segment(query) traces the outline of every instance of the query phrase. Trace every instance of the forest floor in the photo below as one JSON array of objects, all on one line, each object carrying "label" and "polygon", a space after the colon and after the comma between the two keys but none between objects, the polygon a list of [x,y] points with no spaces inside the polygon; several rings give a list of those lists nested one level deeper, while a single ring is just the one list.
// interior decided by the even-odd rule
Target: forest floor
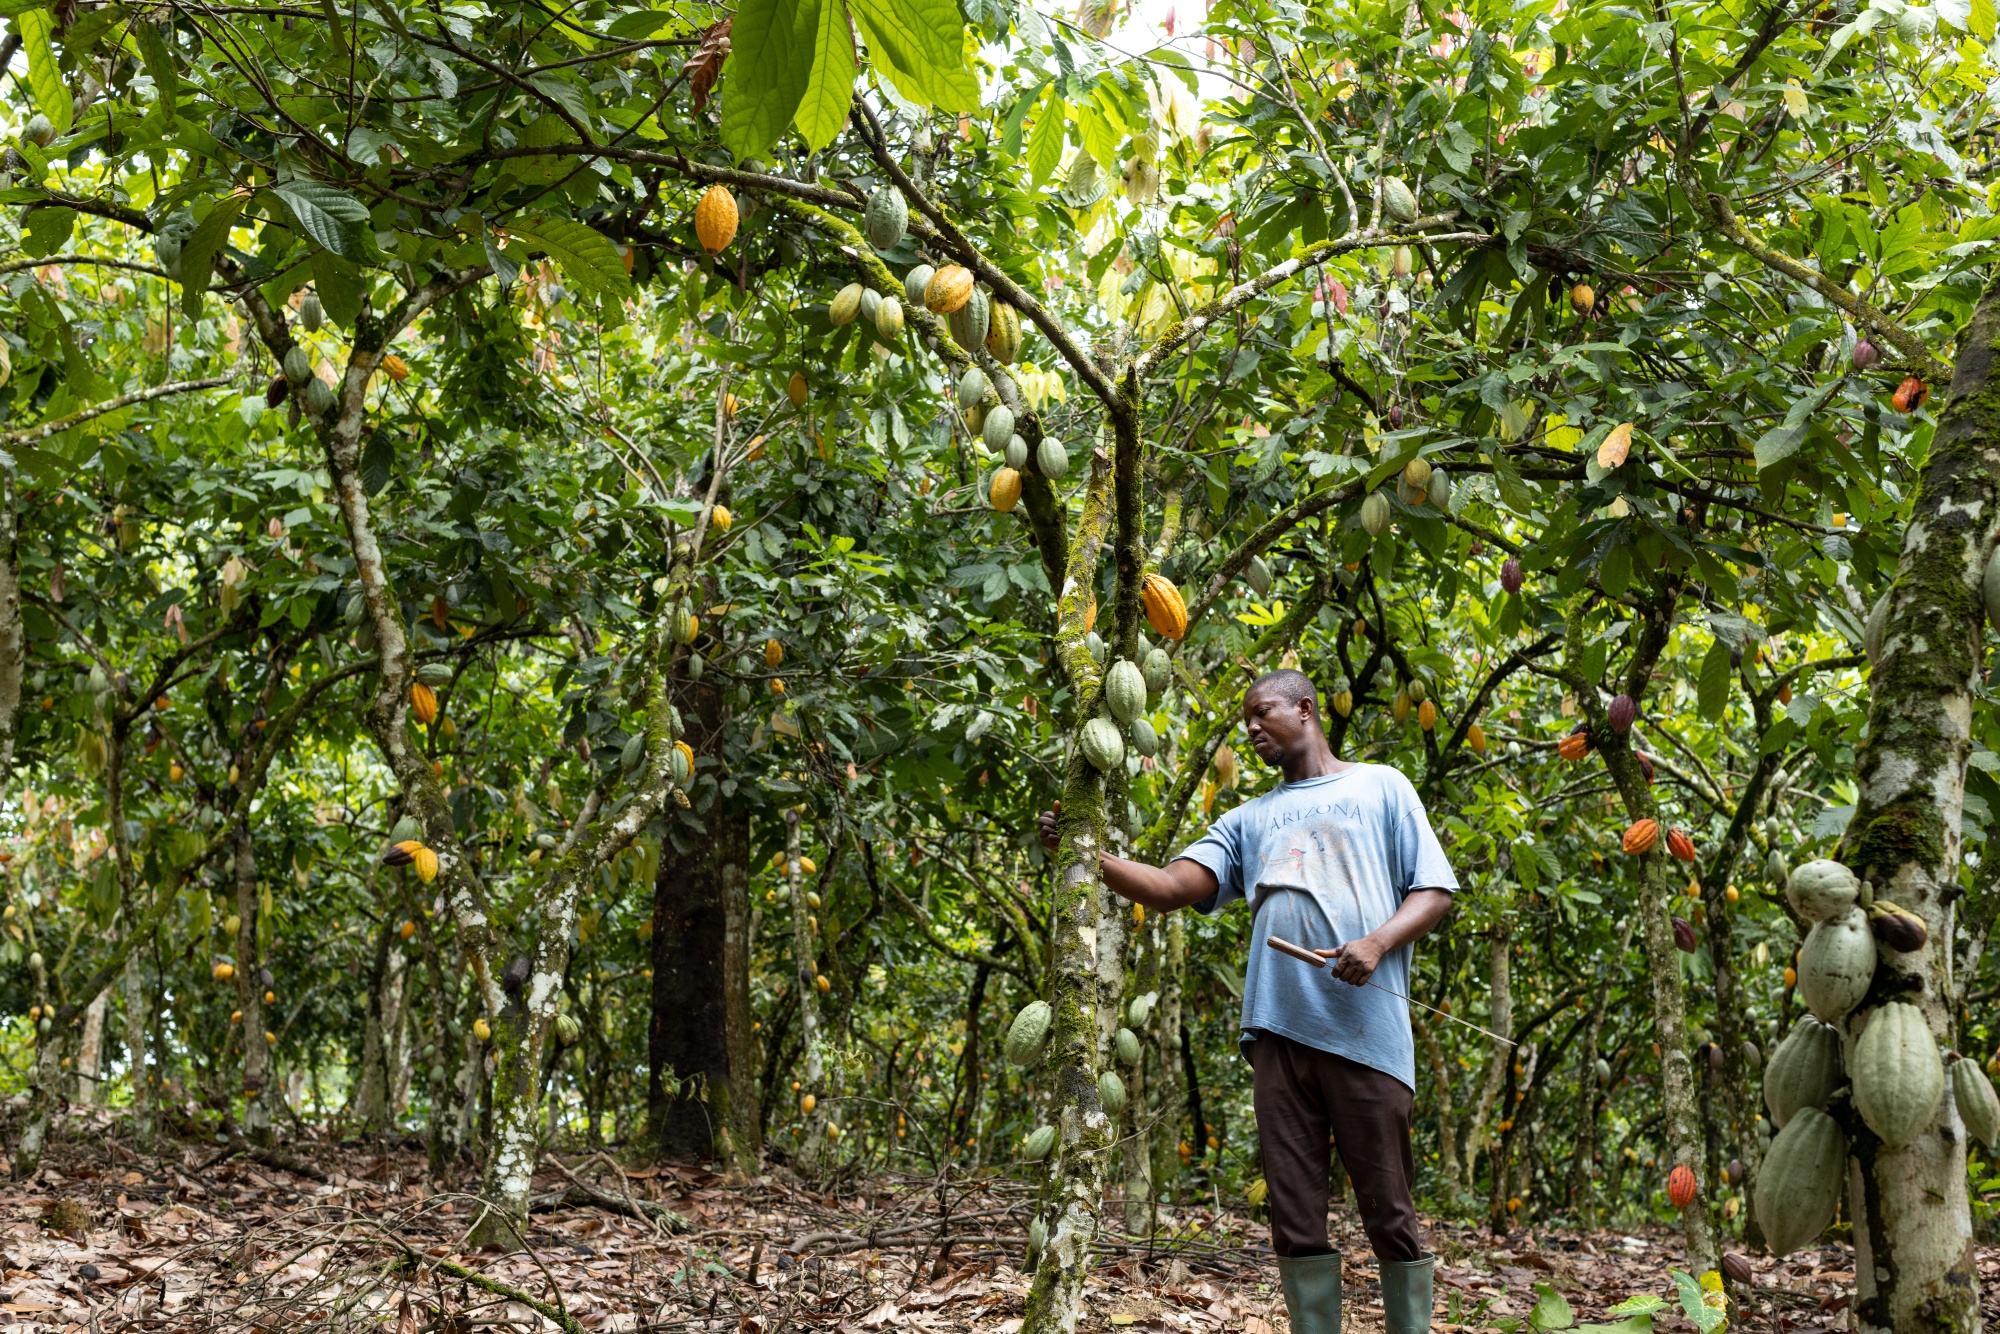
[{"label": "forest floor", "polygon": [[[72,1121],[32,1179],[0,1182],[0,1324],[31,1331],[390,1331],[394,1334],[475,1334],[482,1329],[608,1334],[670,1329],[775,1334],[779,1331],[1016,1331],[1029,1281],[1020,1269],[1029,1196],[1011,1179],[860,1178],[813,1192],[777,1174],[734,1182],[696,1165],[623,1170],[604,1154],[545,1159],[524,1251],[509,1255],[463,1251],[471,1198],[431,1188],[419,1149],[295,1144],[280,1153],[191,1143],[148,1154],[127,1146],[116,1123]],[[1436,1327],[1444,1334],[1497,1330],[1531,1312],[1541,1283],[1562,1294],[1583,1323],[1637,1293],[1665,1297],[1655,1328],[1690,1333],[1667,1272],[1679,1253],[1671,1232],[1525,1229],[1506,1237],[1429,1219],[1430,1247],[1439,1254]],[[1088,1290],[1083,1330],[1277,1334],[1287,1326],[1262,1228],[1245,1216],[1196,1207],[1177,1210],[1171,1235],[1105,1245]],[[1758,1256],[1747,1310],[1737,1310],[1732,1327],[1796,1334],[1846,1329],[1853,1252],[1832,1244],[1780,1263]],[[1371,1259],[1349,1209],[1342,1212],[1349,1330],[1379,1331],[1381,1314]],[[1981,1248],[1979,1262],[1986,1320],[2000,1320],[2000,1248]]]}]

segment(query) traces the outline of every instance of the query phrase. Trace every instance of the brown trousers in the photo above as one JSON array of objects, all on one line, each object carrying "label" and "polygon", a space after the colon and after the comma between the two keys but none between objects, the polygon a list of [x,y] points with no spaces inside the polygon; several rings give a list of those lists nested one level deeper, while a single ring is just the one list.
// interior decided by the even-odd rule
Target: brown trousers
[{"label": "brown trousers", "polygon": [[1329,1252],[1327,1221],[1331,1149],[1337,1148],[1355,1193],[1363,1226],[1378,1260],[1415,1261],[1424,1255],[1411,1191],[1415,1174],[1411,1142],[1412,1091],[1390,1075],[1266,1031],[1244,1048],[1254,1070],[1254,1102],[1275,1254],[1284,1258]]}]

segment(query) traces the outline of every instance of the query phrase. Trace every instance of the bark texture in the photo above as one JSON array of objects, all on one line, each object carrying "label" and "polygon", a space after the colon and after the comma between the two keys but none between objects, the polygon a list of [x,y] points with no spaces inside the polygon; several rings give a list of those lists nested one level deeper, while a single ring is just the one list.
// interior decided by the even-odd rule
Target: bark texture
[{"label": "bark texture", "polygon": [[[1884,896],[1925,919],[1931,943],[1911,955],[1882,949],[1870,992],[1843,1024],[1848,1057],[1874,1009],[1894,999],[1918,1006],[1941,1045],[1951,1040],[1947,959],[1951,905],[1961,892],[1960,826],[1974,696],[1986,636],[1981,581],[2000,526],[2000,386],[1995,377],[1996,340],[2000,340],[2000,281],[1995,281],[1961,335],[1953,378],[1904,537],[1871,686],[1868,728],[1857,757],[1858,808],[1835,854]],[[1846,1119],[1851,1148],[1847,1209],[1853,1221],[1858,1277],[1853,1321],[1857,1331],[1976,1330],[1980,1323],[1966,1168],[1967,1134],[1951,1097],[1942,1097],[1932,1124],[1901,1150],[1886,1149],[1856,1116]]]}]

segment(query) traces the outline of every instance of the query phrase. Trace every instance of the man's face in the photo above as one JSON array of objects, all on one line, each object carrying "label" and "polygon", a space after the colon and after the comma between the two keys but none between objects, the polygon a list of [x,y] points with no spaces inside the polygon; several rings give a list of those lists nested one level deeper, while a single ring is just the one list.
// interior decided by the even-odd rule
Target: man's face
[{"label": "man's face", "polygon": [[1267,689],[1254,689],[1246,695],[1243,707],[1243,718],[1250,742],[1260,759],[1273,766],[1281,766],[1285,758],[1309,744],[1310,730],[1318,727],[1311,704],[1307,700],[1289,701],[1281,693]]}]

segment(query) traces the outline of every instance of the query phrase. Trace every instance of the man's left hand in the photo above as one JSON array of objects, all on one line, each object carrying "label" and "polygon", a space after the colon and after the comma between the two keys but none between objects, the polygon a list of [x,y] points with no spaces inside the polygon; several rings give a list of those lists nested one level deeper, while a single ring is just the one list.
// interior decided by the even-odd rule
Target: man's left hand
[{"label": "man's left hand", "polygon": [[1332,961],[1334,977],[1357,987],[1368,984],[1387,948],[1370,934],[1331,950],[1322,949],[1314,951]]}]

